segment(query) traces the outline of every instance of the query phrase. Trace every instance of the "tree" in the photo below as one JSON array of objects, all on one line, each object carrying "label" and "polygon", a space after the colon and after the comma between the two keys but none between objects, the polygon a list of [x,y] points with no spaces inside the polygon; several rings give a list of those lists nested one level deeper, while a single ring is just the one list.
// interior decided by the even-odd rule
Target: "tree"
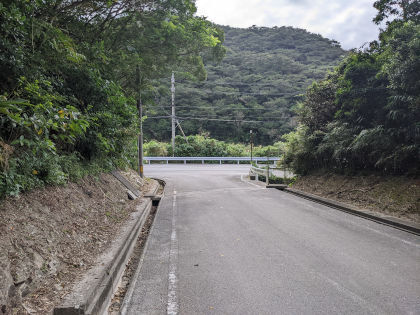
[{"label": "tree", "polygon": [[[127,0],[107,1],[63,0],[39,1],[5,1],[0,3],[0,191],[0,195],[13,194],[44,184],[64,183],[68,178],[77,178],[87,173],[127,166],[134,161],[135,153],[135,137],[138,125],[136,105],[133,96],[139,87],[134,85],[133,69],[139,64],[142,68],[142,90],[153,90],[152,80],[160,77],[170,69],[176,69],[199,79],[205,78],[202,57],[218,59],[223,57],[223,32],[205,19],[195,16],[196,9],[194,0]],[[145,101],[149,96],[146,91]]]},{"label": "tree", "polygon": [[417,23],[420,21],[420,17],[418,13],[420,10],[420,4],[418,0],[379,0],[375,1],[373,6],[379,11],[373,20],[376,24],[380,24],[383,21],[387,19],[391,19],[394,17],[399,20],[405,21],[412,20]]},{"label": "tree", "polygon": [[317,169],[326,169],[339,172],[377,171],[388,173],[419,173],[418,157],[420,156],[420,51],[418,13],[418,2],[410,1],[376,1],[375,6],[379,11],[375,21],[379,22],[396,14],[396,19],[387,23],[387,27],[380,34],[379,41],[373,43],[369,50],[352,52],[335,70],[333,75],[322,81],[314,84],[308,91],[299,112],[301,124],[296,132],[287,137],[286,152],[289,152],[286,162],[293,166],[297,172],[304,173]]}]

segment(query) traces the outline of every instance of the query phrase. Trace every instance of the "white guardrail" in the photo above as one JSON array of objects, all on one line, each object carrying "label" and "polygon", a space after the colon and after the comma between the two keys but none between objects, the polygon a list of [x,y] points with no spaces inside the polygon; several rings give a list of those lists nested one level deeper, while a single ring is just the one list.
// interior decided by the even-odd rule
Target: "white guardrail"
[{"label": "white guardrail", "polygon": [[[201,161],[203,165],[207,161],[219,161],[219,164],[222,164],[222,162],[229,162],[233,161],[238,163],[236,164],[240,164],[240,162],[246,162],[251,163],[251,157],[144,157],[144,159],[147,163],[151,164],[152,161],[161,161],[166,162],[167,165],[171,161],[183,161],[185,165],[189,161]],[[253,157],[252,160],[254,162],[272,162],[275,166],[280,157]]]},{"label": "white guardrail", "polygon": [[262,166],[264,167],[257,167],[252,165],[250,171],[252,173],[258,175],[266,176],[268,172],[268,175],[271,176],[273,175],[273,170],[269,168]]},{"label": "white guardrail", "polygon": [[265,176],[267,186],[269,183],[269,177],[272,176],[273,173],[269,166],[270,165],[268,165],[264,167],[258,167],[258,164],[257,166],[251,165],[250,171],[250,175],[254,175],[256,176],[256,180],[258,180],[258,175]]},{"label": "white guardrail", "polygon": [[251,167],[249,173],[250,176],[254,176],[256,180],[258,180],[258,176],[264,176],[266,181],[267,186],[269,183],[269,179],[271,176],[280,177],[285,178],[283,179],[290,178],[294,176],[295,176],[291,171],[284,168],[271,167],[269,164],[263,165],[255,164],[257,165],[251,165]]}]

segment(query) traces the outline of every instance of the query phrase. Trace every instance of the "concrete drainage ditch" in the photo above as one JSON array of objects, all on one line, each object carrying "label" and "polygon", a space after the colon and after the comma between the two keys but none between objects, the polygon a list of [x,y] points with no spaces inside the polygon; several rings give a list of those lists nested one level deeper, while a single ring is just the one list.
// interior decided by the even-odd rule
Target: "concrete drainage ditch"
[{"label": "concrete drainage ditch", "polygon": [[132,281],[133,277],[136,273],[137,268],[141,268],[141,259],[145,249],[147,240],[157,212],[160,201],[160,196],[152,201],[152,207],[139,236],[138,237],[132,253],[129,259],[117,289],[111,300],[107,313],[109,315],[115,315],[120,314],[121,308],[128,289]]},{"label": "concrete drainage ditch", "polygon": [[[100,256],[95,266],[79,281],[75,285],[71,293],[54,310],[54,315],[91,314],[118,314],[126,292],[132,278],[141,261],[142,256],[147,243],[147,238],[159,206],[159,202],[162,197],[165,183],[160,180],[156,180],[151,190],[137,206],[138,210],[132,214],[130,219],[127,222],[127,227],[121,234],[117,235],[107,251]],[[133,192],[130,188],[125,185],[129,190]]]}]

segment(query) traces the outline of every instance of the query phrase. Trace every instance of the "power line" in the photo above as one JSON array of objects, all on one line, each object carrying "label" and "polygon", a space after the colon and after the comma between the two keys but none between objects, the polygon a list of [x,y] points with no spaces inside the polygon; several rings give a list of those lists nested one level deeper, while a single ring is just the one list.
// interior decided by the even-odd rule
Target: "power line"
[{"label": "power line", "polygon": [[[208,85],[206,84],[213,85],[233,84],[244,85],[274,85],[272,84],[280,85],[275,81],[265,81],[265,82],[261,80],[257,82],[253,82],[235,81],[218,82],[210,81],[212,80],[202,81],[187,81],[183,80],[177,82],[182,85],[184,84],[199,85]],[[225,79],[229,77],[218,77],[220,78],[215,78],[215,80]],[[161,82],[159,83],[164,84],[167,82],[165,81],[154,81],[157,82]],[[279,81],[282,77],[278,77]],[[312,78],[308,78],[309,81]]]},{"label": "power line", "polygon": [[[288,98],[291,97],[295,97],[301,95],[302,93],[297,94],[295,93],[290,93],[286,92],[282,93],[263,93],[251,92],[231,91],[225,91],[205,90],[200,90],[198,91],[196,90],[200,88],[198,87],[186,87],[189,89],[195,90],[196,94],[200,91],[205,93],[214,94],[220,94],[231,95],[240,96],[244,95],[259,96],[283,96]],[[183,89],[181,88],[180,88],[181,92],[185,92],[181,90]]]},{"label": "power line", "polygon": [[222,85],[241,85],[260,86],[278,86],[279,84],[274,82],[258,83],[237,82],[219,82],[221,83],[215,82],[185,82],[182,84],[195,85],[211,85],[215,86]]},{"label": "power line", "polygon": [[147,116],[147,119],[160,119],[173,117],[170,115],[166,116]]},{"label": "power line", "polygon": [[[183,120],[202,120],[211,121],[232,122],[241,122],[248,123],[267,122],[279,122],[276,120],[253,120],[233,119],[221,119],[217,118],[199,117],[181,117],[177,116],[176,119]],[[170,118],[173,116],[147,116],[147,119],[161,119]],[[283,118],[271,117],[271,119],[285,119]]]},{"label": "power line", "polygon": [[[180,105],[182,106],[177,106],[177,108],[181,108],[180,111],[188,111],[191,109],[198,109],[196,110],[205,109],[226,110],[230,110],[239,112],[252,111],[263,111],[268,114],[277,112],[277,109],[272,109],[268,110],[264,108],[243,108],[241,109],[225,107],[200,106],[196,107],[189,105]],[[165,112],[168,115],[162,116],[149,116],[149,118],[168,118],[172,115],[167,112],[165,107],[161,105],[158,105],[157,108],[158,108]],[[153,113],[153,109],[149,109],[146,113]],[[280,119],[284,119],[284,117],[273,117],[271,118]],[[202,117],[208,117],[206,116],[198,116],[201,118]],[[263,118],[265,117],[260,117]]]},{"label": "power line", "polygon": [[[279,110],[281,109],[276,109],[256,108],[239,108],[227,107],[207,106],[202,106],[184,105],[179,105],[181,106],[177,106],[177,108],[181,108],[182,110],[195,109],[207,109],[224,110],[228,110],[247,111],[273,111]],[[164,110],[168,108],[162,107],[160,105],[160,108]]]},{"label": "power line", "polygon": [[[260,116],[255,118],[268,119],[266,118],[273,119],[283,119],[286,117],[280,116],[274,116],[266,117]],[[208,117],[208,115],[195,115],[193,116],[188,116],[186,117],[201,118],[205,118],[214,119],[212,118],[219,119],[216,117]],[[172,115],[167,115],[165,116],[149,116],[147,117],[154,118],[165,118],[172,117]],[[232,115],[223,115],[223,117],[232,117]],[[176,119],[183,119],[179,116],[175,116]]]},{"label": "power line", "polygon": [[276,122],[278,121],[268,120],[250,120],[232,119],[219,119],[215,118],[199,117],[177,117],[178,119],[183,120],[201,120],[212,121],[231,122],[241,122],[248,123],[267,122]]},{"label": "power line", "polygon": [[296,96],[291,94],[285,93],[267,93],[263,94],[263,93],[250,92],[232,91],[233,92],[227,91],[201,90],[202,92],[216,94],[234,95],[239,96],[245,95],[260,96],[290,96],[288,95]]},{"label": "power line", "polygon": [[[200,118],[212,118],[218,119],[231,118],[235,120],[239,120],[234,116],[230,115],[223,115],[222,117],[218,116],[220,117],[210,117],[207,115],[194,115],[192,116],[184,116],[182,117]],[[272,116],[266,117],[262,116],[259,116],[254,118],[261,119],[284,119],[284,117],[280,116]],[[178,119],[181,119],[181,117],[177,116]],[[253,117],[250,118],[253,119]],[[239,118],[242,119],[244,118]]]},{"label": "power line", "polygon": [[[188,84],[193,85],[205,85],[209,84],[210,85],[229,84],[248,85],[258,85],[273,84],[276,82],[270,81],[266,81],[264,84],[264,81],[259,81],[254,83],[250,82],[233,81],[219,82],[214,82],[209,80],[207,81],[178,81],[176,82],[182,85]],[[167,85],[166,81],[160,81],[158,80],[154,82],[157,82],[163,85]],[[222,77],[220,78],[216,78],[216,80],[225,79]]]},{"label": "power line", "polygon": [[[231,91],[233,92],[227,91],[201,90],[199,91],[211,94],[220,94],[231,95],[240,96],[244,95],[261,96],[278,96],[293,97],[298,96],[301,94],[287,93],[261,93],[251,92]],[[194,89],[195,90],[196,89],[192,88],[190,89]]]}]

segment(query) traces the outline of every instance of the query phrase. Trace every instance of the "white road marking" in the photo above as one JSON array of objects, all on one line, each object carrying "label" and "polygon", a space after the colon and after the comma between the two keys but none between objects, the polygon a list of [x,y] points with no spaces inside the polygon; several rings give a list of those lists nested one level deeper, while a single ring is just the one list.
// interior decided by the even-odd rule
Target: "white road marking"
[{"label": "white road marking", "polygon": [[[382,232],[376,229],[372,228],[368,226],[366,226],[367,229],[372,231],[383,236],[385,236],[392,239],[399,241],[407,245],[413,246],[417,248],[420,248],[420,244],[417,244],[410,241],[405,240],[400,237],[394,236],[387,233]],[[383,226],[387,226],[386,224]],[[407,231],[406,233],[408,233]]]},{"label": "white road marking", "polygon": [[233,188],[226,187],[224,188],[200,190],[198,190],[188,191],[179,193],[178,196],[188,197],[189,196],[199,195],[202,194],[207,195],[210,193],[214,194],[217,193],[222,193],[238,191],[242,192],[245,191],[254,191],[254,188],[250,187],[244,188],[245,187]]},{"label": "white road marking", "polygon": [[367,300],[353,291],[347,288],[330,278],[324,275],[317,272],[318,276],[322,278],[328,283],[334,287],[335,289],[351,299],[356,303],[363,307],[365,307],[373,314],[383,314],[384,312],[383,310],[379,308],[372,304]]},{"label": "white road marking", "polygon": [[172,223],[171,243],[170,247],[169,260],[168,285],[168,291],[167,314],[170,315],[174,315],[178,314],[179,308],[177,294],[177,285],[178,281],[177,276],[177,271],[178,249],[178,242],[176,228],[177,209],[176,202],[176,192],[174,189],[173,196]]},{"label": "white road marking", "polygon": [[244,180],[243,177],[245,175],[241,175],[241,181],[248,184],[252,185],[261,189],[263,189],[266,187],[260,186],[249,181]]}]

